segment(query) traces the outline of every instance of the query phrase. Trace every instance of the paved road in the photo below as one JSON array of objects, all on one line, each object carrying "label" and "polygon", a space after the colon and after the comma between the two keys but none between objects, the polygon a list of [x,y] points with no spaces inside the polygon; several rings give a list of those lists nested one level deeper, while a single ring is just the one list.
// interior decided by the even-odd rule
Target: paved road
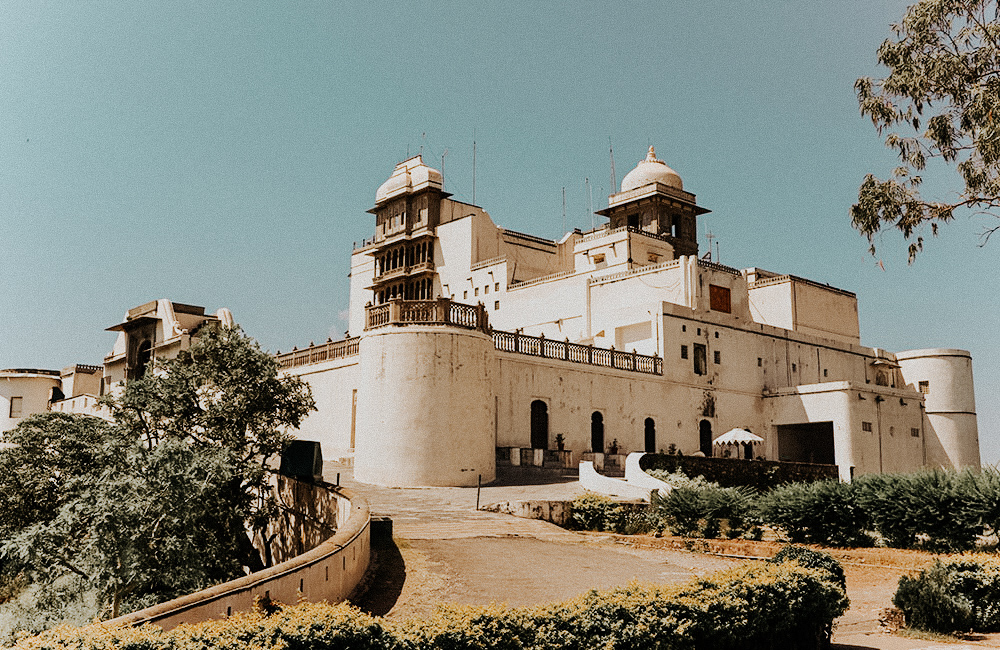
[{"label": "paved road", "polygon": [[[372,586],[358,604],[366,610],[389,617],[428,616],[440,602],[487,604],[494,601],[515,607],[564,600],[593,589],[607,589],[636,580],[657,583],[683,581],[715,571],[740,560],[684,551],[633,548],[610,535],[571,532],[546,522],[476,510],[476,488],[383,488],[354,482],[350,468],[327,464],[326,479],[333,481],[339,471],[341,484],[360,492],[369,502],[372,512],[392,517],[394,546],[375,550],[376,569],[371,577]],[[888,606],[899,572],[886,571],[885,580],[872,582],[870,566],[853,573],[848,565],[848,590],[853,607],[838,622],[834,645],[842,650],[958,650],[1000,646],[1000,635],[959,644],[909,639],[878,633],[877,611]],[[479,496],[481,504],[534,499],[570,499],[584,492],[577,481],[555,484],[484,487]]]}]

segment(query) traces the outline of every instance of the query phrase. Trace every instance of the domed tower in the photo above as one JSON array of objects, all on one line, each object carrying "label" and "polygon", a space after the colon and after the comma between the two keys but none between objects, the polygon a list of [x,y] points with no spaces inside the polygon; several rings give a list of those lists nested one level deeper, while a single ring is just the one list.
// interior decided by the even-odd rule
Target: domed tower
[{"label": "domed tower", "polygon": [[925,411],[924,431],[926,455],[925,464],[932,466],[980,469],[980,454],[974,393],[971,355],[968,351],[953,349],[922,349],[896,353],[896,357],[905,382],[924,393]]},{"label": "domed tower", "polygon": [[665,239],[672,245],[675,258],[684,255],[697,255],[697,216],[710,211],[697,205],[695,195],[684,190],[681,177],[663,161],[657,158],[654,147],[650,146],[646,157],[622,179],[620,191],[609,196],[609,207],[596,213],[610,218],[610,228],[626,227]]},{"label": "domed tower", "polygon": [[426,165],[419,155],[397,164],[390,178],[377,189],[375,207],[368,211],[376,216],[376,228],[373,242],[375,247],[367,253],[374,258],[375,265],[373,283],[366,288],[372,290],[375,305],[395,298],[414,299],[430,299],[435,297],[434,245],[436,228],[440,221],[441,200],[451,195],[443,191],[443,178],[441,172]]}]

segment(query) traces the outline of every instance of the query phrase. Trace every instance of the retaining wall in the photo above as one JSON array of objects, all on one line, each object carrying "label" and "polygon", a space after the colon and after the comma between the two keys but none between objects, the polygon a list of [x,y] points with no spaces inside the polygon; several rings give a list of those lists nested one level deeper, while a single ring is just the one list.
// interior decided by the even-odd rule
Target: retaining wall
[{"label": "retaining wall", "polygon": [[[276,559],[306,547],[310,549],[262,571],[114,619],[110,622],[134,626],[150,622],[168,630],[182,623],[191,623],[228,616],[235,612],[250,609],[257,597],[293,604],[301,598],[313,602],[338,602],[346,599],[364,577],[370,561],[370,511],[367,503],[354,492],[325,483],[311,484],[280,478],[278,493],[284,505],[285,516],[276,520],[277,525],[287,527],[274,553]],[[317,530],[335,528],[332,536],[316,543]]]}]

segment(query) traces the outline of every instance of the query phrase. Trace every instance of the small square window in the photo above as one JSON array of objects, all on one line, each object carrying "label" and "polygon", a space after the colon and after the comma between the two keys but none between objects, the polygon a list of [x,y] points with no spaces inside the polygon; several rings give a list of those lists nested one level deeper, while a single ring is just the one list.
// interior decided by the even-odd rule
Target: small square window
[{"label": "small square window", "polygon": [[479,294],[479,289],[478,287],[474,289],[474,296],[478,296]]},{"label": "small square window", "polygon": [[924,394],[929,394],[929,381],[919,381],[918,384],[919,391]]},{"label": "small square window", "polygon": [[918,428],[911,428],[911,436],[914,437],[919,437],[920,435],[920,429]]},{"label": "small square window", "polygon": [[715,332],[714,334],[714,338],[718,339],[719,337],[719,332]]},{"label": "small square window", "polygon": [[871,432],[873,431],[872,424],[871,422],[862,422],[862,431],[865,432]]},{"label": "small square window", "polygon": [[791,368],[792,372],[796,372],[797,370],[797,365],[794,363],[792,363]]},{"label": "small square window", "polygon": [[22,418],[23,402],[23,397],[16,396],[10,398],[9,418]]},{"label": "small square window", "polygon": [[702,331],[701,332],[701,328],[697,328],[697,335],[700,336]]},{"label": "small square window", "polygon": [[681,345],[680,355],[682,359],[688,359],[688,346],[686,345]]},{"label": "small square window", "polygon": [[682,332],[686,332],[686,325],[682,325]]},{"label": "small square window", "polygon": [[757,363],[758,367],[762,367],[762,358],[758,357],[757,359]]},{"label": "small square window", "polygon": [[487,286],[484,286],[484,294],[488,294],[490,290],[490,289],[489,285],[485,285]]},{"label": "small square window", "polygon": [[824,369],[823,371],[823,375],[824,377],[828,377],[828,369]]},{"label": "small square window", "polygon": [[463,292],[463,299],[467,299],[468,297],[468,291],[466,290],[464,291]]},{"label": "small square window", "polygon": [[499,282],[496,282],[494,287],[495,291],[499,291],[500,290],[500,286]]},{"label": "small square window", "polygon": [[495,301],[495,310],[498,310],[500,307],[500,301]]},{"label": "small square window", "polygon": [[714,363],[714,364],[718,365],[721,364],[721,352],[719,351],[714,351],[713,357]]}]

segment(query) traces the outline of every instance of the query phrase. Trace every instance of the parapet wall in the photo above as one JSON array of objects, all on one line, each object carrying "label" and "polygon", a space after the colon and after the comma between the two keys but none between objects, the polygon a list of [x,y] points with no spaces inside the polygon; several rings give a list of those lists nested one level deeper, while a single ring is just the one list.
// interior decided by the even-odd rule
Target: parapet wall
[{"label": "parapet wall", "polygon": [[[249,610],[257,597],[292,604],[304,599],[313,602],[337,602],[345,600],[364,577],[370,561],[370,515],[368,504],[355,493],[326,483],[310,484],[279,476],[278,494],[283,506],[283,514],[272,524],[279,535],[272,544],[273,554],[279,563],[256,573],[113,619],[110,623],[133,625],[151,623],[168,630],[182,623],[192,623],[225,617],[235,612]],[[327,533],[336,528],[332,537]]]}]

